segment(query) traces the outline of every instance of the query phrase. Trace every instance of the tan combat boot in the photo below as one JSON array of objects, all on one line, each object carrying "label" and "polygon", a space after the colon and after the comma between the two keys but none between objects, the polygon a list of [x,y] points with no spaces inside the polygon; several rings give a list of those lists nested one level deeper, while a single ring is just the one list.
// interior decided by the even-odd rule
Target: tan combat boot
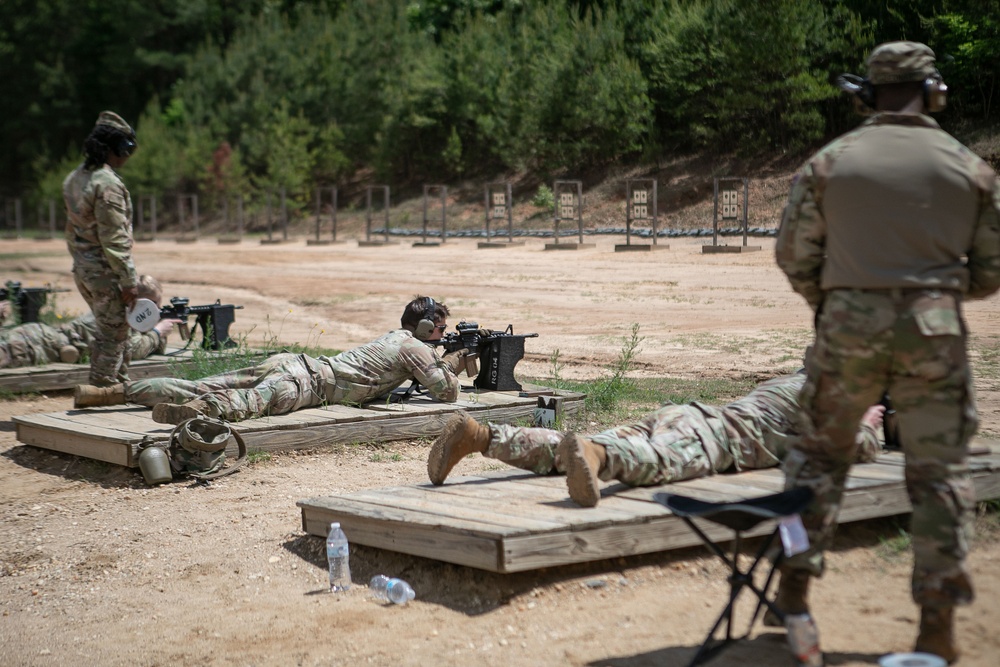
[{"label": "tan combat boot", "polygon": [[[807,600],[809,584],[811,577],[807,571],[799,569],[781,568],[781,572],[777,595],[773,604],[785,614],[809,614],[809,609]],[[764,625],[770,627],[784,627],[784,622],[768,609],[764,617]]]},{"label": "tan combat boot", "polygon": [[451,417],[438,437],[433,444],[428,457],[427,469],[430,480],[434,485],[441,485],[454,466],[468,454],[485,452],[490,442],[490,428],[480,424],[464,412],[459,412]]},{"label": "tan combat boot", "polygon": [[584,507],[595,507],[600,499],[600,492],[598,475],[606,462],[606,451],[603,446],[595,443],[589,439],[569,432],[559,444],[559,456],[566,471],[568,491],[572,500]]},{"label": "tan combat boot", "polygon": [[153,420],[158,423],[169,424],[178,424],[189,419],[200,417],[211,416],[211,407],[205,400],[195,399],[182,404],[161,403],[154,406],[152,414]]},{"label": "tan combat boot", "polygon": [[931,653],[945,659],[950,665],[959,659],[960,653],[955,644],[953,628],[954,622],[954,607],[930,607],[924,606],[921,610],[920,630],[916,641],[915,650],[919,652]]},{"label": "tan combat boot", "polygon": [[64,363],[68,363],[72,364],[77,362],[80,357],[80,352],[74,345],[65,345],[60,348],[59,353],[60,361]]},{"label": "tan combat boot", "polygon": [[91,407],[122,405],[126,404],[124,384],[115,384],[107,387],[98,387],[90,385],[76,385],[74,392],[74,409]]}]

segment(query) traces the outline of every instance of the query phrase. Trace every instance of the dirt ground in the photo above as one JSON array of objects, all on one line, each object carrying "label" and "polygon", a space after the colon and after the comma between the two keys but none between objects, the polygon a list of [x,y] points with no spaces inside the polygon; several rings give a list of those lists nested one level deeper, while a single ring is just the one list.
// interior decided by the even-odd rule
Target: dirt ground
[{"label": "dirt ground", "polygon": [[[727,597],[721,567],[702,548],[512,575],[499,575],[355,545],[351,556],[355,587],[342,596],[327,593],[323,541],[302,533],[296,499],[426,480],[425,461],[429,440],[351,446],[276,455],[208,486],[180,483],[147,489],[138,472],[18,444],[11,416],[71,408],[69,391],[0,399],[0,665],[551,665],[631,667],[686,664]],[[464,318],[494,329],[512,323],[517,333],[537,332],[517,375],[550,378],[556,349],[562,378],[598,378],[615,358],[633,322],[643,337],[636,373],[649,376],[760,378],[794,370],[810,336],[811,314],[774,265],[772,239],[750,239],[762,252],[703,255],[703,239],[670,239],[668,251],[613,253],[614,237],[596,237],[596,250],[545,252],[539,239],[518,248],[480,250],[473,239],[449,240],[443,247],[417,248],[403,242],[382,248],[360,248],[353,242],[309,247],[300,239],[289,244],[221,246],[208,237],[193,245],[164,240],[136,246],[137,267],[162,279],[170,296],[243,305],[233,329],[254,345],[270,339],[345,350],[397,326],[402,306],[415,294],[430,294],[452,307],[452,324]],[[842,529],[826,576],[816,584],[812,599],[829,665],[873,665],[886,653],[911,650],[918,613],[909,596],[910,554],[898,546],[899,523],[885,520]],[[963,665],[996,665],[1000,641],[1000,550],[997,536],[985,521],[970,558],[978,599],[957,613]],[[999,297],[966,306],[983,434],[1000,438]],[[60,241],[0,241],[4,278],[73,288],[69,260]],[[711,665],[791,665],[781,632],[759,629],[752,638],[719,657]],[[384,607],[369,598],[365,582],[377,572],[406,578],[418,597],[407,607]],[[57,295],[59,311],[82,313],[86,307],[75,292]],[[457,473],[486,469],[492,462],[470,458]]]}]

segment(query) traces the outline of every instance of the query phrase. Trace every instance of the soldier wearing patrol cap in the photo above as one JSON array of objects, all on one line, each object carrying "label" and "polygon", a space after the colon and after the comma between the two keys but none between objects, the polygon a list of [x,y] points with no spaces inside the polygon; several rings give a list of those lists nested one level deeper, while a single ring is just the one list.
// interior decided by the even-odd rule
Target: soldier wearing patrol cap
[{"label": "soldier wearing patrol cap", "polygon": [[859,127],[822,148],[797,172],[783,216],[776,246],[777,263],[815,312],[816,339],[800,401],[812,427],[785,459],[786,485],[812,487],[816,499],[802,516],[812,544],[809,550],[784,561],[777,605],[789,613],[807,613],[808,578],[823,573],[823,553],[832,539],[847,472],[855,452],[854,426],[867,407],[888,390],[894,403],[906,462],[906,483],[911,502],[914,563],[912,594],[922,611],[916,650],[934,653],[953,663],[959,654],[953,635],[953,606],[970,603],[974,595],[965,562],[975,496],[966,461],[968,442],[978,427],[960,303],[967,298],[984,298],[1000,289],[1000,182],[991,167],[940,128],[926,113],[944,108],[946,88],[934,65],[934,52],[924,44],[895,41],[877,46],[868,59],[868,76],[852,88],[875,113]]},{"label": "soldier wearing patrol cap", "polygon": [[68,218],[65,235],[69,250],[73,258],[73,273],[77,286],[96,318],[97,330],[91,345],[90,384],[98,386],[106,386],[127,380],[129,359],[128,345],[129,331],[126,314],[137,298],[137,275],[132,256],[132,204],[128,190],[115,170],[124,165],[137,147],[135,132],[118,114],[103,110],[84,144],[85,161],[65,178],[63,189]]}]

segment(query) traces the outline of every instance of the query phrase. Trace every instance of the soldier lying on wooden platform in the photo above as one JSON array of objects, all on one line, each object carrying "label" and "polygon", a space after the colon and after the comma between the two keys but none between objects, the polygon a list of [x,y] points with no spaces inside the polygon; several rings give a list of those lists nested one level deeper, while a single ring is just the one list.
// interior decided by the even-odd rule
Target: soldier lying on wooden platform
[{"label": "soldier lying on wooden platform", "polygon": [[[616,480],[631,486],[652,486],[724,472],[778,466],[791,444],[802,435],[804,426],[798,395],[806,376],[803,372],[763,382],[747,396],[720,408],[694,402],[683,405],[667,404],[633,424],[614,428],[589,437],[545,428],[523,427],[490,423],[483,426],[462,411],[453,416],[433,445],[428,460],[428,475],[433,484],[442,485],[451,470],[463,457],[476,452],[538,474],[566,473],[570,497],[583,507],[594,507],[600,499],[599,480]],[[868,410],[859,425],[857,458],[861,461],[873,461],[882,449],[876,429],[881,425],[885,408],[879,403]]]},{"label": "soldier lying on wooden platform", "polygon": [[401,327],[369,343],[331,357],[289,353],[274,355],[254,366],[196,380],[160,378],[135,381],[104,388],[82,385],[76,387],[75,408],[135,403],[153,408],[153,419],[159,423],[178,423],[197,416],[206,416],[235,421],[269,415],[285,414],[296,410],[332,404],[361,404],[383,397],[408,379],[415,379],[439,401],[456,402],[460,387],[456,371],[464,365],[465,349],[439,356],[428,342],[440,339],[447,327],[448,307],[428,297],[419,296],[406,305],[401,318]]}]

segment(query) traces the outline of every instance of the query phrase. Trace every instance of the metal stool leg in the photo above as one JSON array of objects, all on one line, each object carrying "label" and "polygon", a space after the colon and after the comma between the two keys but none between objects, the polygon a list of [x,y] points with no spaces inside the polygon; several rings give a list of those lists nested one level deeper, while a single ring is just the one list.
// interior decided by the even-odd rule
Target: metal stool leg
[{"label": "metal stool leg", "polygon": [[[730,591],[728,603],[719,616],[688,666],[693,667],[709,660],[733,642],[747,638],[765,606],[783,619],[785,615],[768,600],[766,593],[772,581],[778,559],[773,563],[761,588],[757,587],[754,581],[754,571],[764,559],[778,535],[778,530],[773,531],[758,550],[750,567],[744,571],[739,568],[739,555],[742,550],[742,536],[740,531],[735,531],[734,545],[732,558],[727,554],[714,542],[688,517],[681,517],[703,541],[731,570],[727,579],[730,586]],[[733,618],[736,601],[744,588],[749,588],[756,596],[758,601],[745,634],[739,637],[733,637]],[[717,640],[714,635],[725,622],[725,638]]]}]

